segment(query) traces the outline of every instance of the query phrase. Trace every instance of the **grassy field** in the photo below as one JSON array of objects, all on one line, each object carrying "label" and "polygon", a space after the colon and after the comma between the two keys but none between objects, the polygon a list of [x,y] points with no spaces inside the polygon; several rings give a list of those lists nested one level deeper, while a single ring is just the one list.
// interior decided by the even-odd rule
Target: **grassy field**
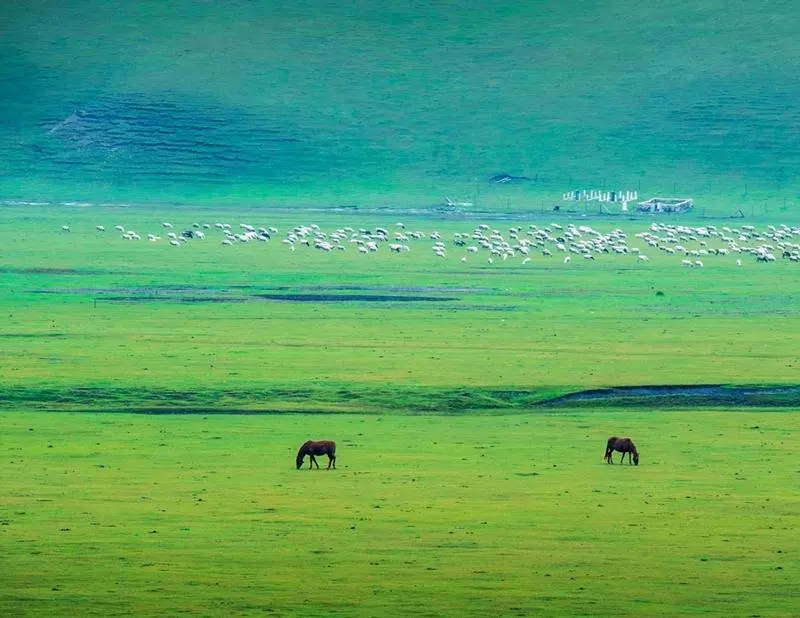
[{"label": "grassy field", "polygon": [[[651,260],[606,255],[565,265],[561,257],[486,261],[485,254],[463,262],[451,239],[482,221],[392,214],[250,211],[6,207],[0,214],[0,366],[3,500],[0,509],[0,612],[4,615],[332,615],[351,616],[796,615],[800,566],[798,539],[797,393],[741,400],[758,408],[690,398],[554,404],[554,397],[587,389],[631,385],[796,386],[800,330],[797,265],[785,260],[737,267],[732,256],[707,257],[705,268],[683,268],[679,256],[659,254],[635,237],[651,220],[575,219],[606,231],[620,225]],[[279,239],[295,225],[396,229],[397,220],[427,235],[403,254],[289,250]],[[165,235],[164,220],[178,231],[206,222],[274,226],[280,231],[270,242],[223,246],[217,229],[178,248],[144,239],[147,233]],[[336,439],[340,456],[336,472],[294,470],[295,449],[309,437]],[[610,434],[633,435],[642,453],[641,466],[608,466],[601,461],[605,440]],[[553,219],[532,213],[530,219],[486,221],[493,228],[549,224]],[[439,230],[449,249],[446,260],[433,255],[429,234]],[[140,232],[143,241],[122,241],[117,225]],[[761,229],[780,220],[752,220]],[[744,222],[714,221],[720,227]]]},{"label": "grassy field", "polygon": [[[5,359],[0,374],[8,399],[35,402],[40,390],[51,406],[60,402],[111,408],[179,405],[345,410],[436,409],[481,407],[482,388],[517,392],[530,400],[584,388],[647,384],[795,384],[797,376],[800,286],[796,265],[785,260],[766,265],[749,260],[739,269],[731,256],[709,261],[704,269],[682,269],[679,258],[652,252],[646,265],[628,257],[604,256],[590,262],[534,257],[528,265],[517,258],[492,264],[477,256],[463,263],[455,247],[444,261],[432,254],[427,238],[399,256],[385,250],[365,256],[354,250],[326,253],[303,247],[292,253],[280,241],[223,247],[220,233],[175,249],[165,242],[123,241],[112,226],[162,234],[161,215],[141,210],[54,209],[8,210],[0,231],[3,242],[0,306],[5,316],[0,347]],[[323,228],[394,226],[395,218],[304,214],[299,222],[297,215],[245,212],[237,219],[218,211],[174,212],[177,230],[199,219],[279,227],[281,235],[296,225],[318,222]],[[478,221],[407,219],[407,229],[440,230],[448,245],[453,231],[472,231]],[[650,225],[645,222],[593,222],[597,227],[623,225],[636,245],[634,234]],[[98,389],[98,400],[78,389]],[[490,223],[506,228],[524,221]],[[100,234],[93,228],[102,222],[109,231]]]},{"label": "grassy field", "polygon": [[[592,411],[494,417],[307,416],[181,417],[13,412],[3,412],[2,608],[3,615],[145,615],[526,616],[789,616],[796,615],[800,572],[798,525],[797,414],[780,411],[758,412],[735,410],[637,413]],[[294,450],[308,435],[337,437],[339,452],[337,471],[294,470]],[[636,435],[642,455],[641,466],[608,466],[600,459],[609,432]]]},{"label": "grassy field", "polygon": [[[800,11],[795,1],[771,0],[734,7],[727,0],[514,2],[320,2],[305,0],[110,3],[96,0],[32,1],[0,6],[0,488],[0,616],[328,615],[343,616],[798,616],[800,582],[797,443],[800,396],[800,276],[788,258],[758,265],[751,255],[703,256],[704,266],[688,268],[637,238],[654,220],[596,216],[600,204],[562,203],[563,192],[583,188],[693,197],[698,205],[691,217],[657,221],[721,227],[798,225]],[[468,254],[451,241],[481,223],[502,231],[554,222],[623,230],[649,260],[603,254],[593,261],[532,253],[530,262]],[[402,253],[317,250],[280,243],[293,225],[401,229],[425,233]],[[165,220],[178,231],[220,222],[278,228],[271,242],[223,245],[219,229],[179,247],[145,240],[148,233],[166,236]],[[294,450],[310,437],[338,440],[337,471],[295,471]],[[600,458],[609,434],[632,435],[643,453],[641,466],[607,466]],[[472,218],[435,209],[446,197],[471,203]],[[448,247],[446,259],[431,251],[434,230]],[[114,225],[139,232],[141,241],[122,240]]]}]

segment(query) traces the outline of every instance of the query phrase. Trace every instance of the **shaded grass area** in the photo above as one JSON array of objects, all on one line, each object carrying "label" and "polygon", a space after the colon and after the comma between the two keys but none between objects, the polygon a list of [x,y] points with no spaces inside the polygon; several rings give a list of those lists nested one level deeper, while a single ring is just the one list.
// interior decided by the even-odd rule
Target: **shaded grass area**
[{"label": "shaded grass area", "polygon": [[560,391],[549,389],[514,390],[483,388],[384,387],[378,388],[344,385],[340,387],[310,387],[237,390],[200,388],[192,390],[82,387],[61,388],[31,387],[8,387],[0,390],[0,409],[85,410],[129,412],[190,414],[195,413],[247,413],[316,412],[322,413],[355,412],[372,414],[393,413],[426,413],[459,414],[478,411],[504,411],[531,407]]},{"label": "shaded grass area", "polygon": [[385,388],[347,387],[278,388],[242,390],[205,388],[185,391],[168,389],[77,387],[68,388],[6,387],[0,391],[0,409],[26,408],[44,410],[116,412],[133,412],[155,414],[261,414],[302,412],[306,413],[429,414],[461,415],[479,413],[509,414],[537,410],[605,407],[647,409],[683,409],[701,407],[800,407],[800,385],[763,386],[684,385],[653,385],[567,392],[562,394],[563,389],[443,388],[389,386]]},{"label": "shaded grass area", "polygon": [[624,408],[690,408],[716,406],[769,407],[800,406],[800,385],[763,386],[703,385],[652,385],[646,386],[619,387],[581,391],[546,399],[538,404],[548,407],[585,407],[608,406]]},{"label": "shaded grass area", "polygon": [[[786,411],[720,410],[654,411],[644,417],[627,410],[569,409],[553,414],[489,417],[321,415],[170,417],[7,411],[0,414],[3,502],[0,520],[1,566],[0,613],[13,616],[231,614],[382,616],[608,616],[610,597],[618,616],[762,615],[787,617],[797,612],[800,545],[797,495],[787,489],[797,485],[798,416]],[[295,449],[309,437],[337,440],[337,471],[294,470]],[[610,433],[634,436],[642,457],[639,467],[603,464],[604,443]]]}]

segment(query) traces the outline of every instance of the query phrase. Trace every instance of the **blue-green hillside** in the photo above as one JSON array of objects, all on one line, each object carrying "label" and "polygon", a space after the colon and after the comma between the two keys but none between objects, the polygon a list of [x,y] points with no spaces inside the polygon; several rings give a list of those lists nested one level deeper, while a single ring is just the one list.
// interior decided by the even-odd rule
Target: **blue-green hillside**
[{"label": "blue-green hillside", "polygon": [[[704,1],[570,0],[563,2],[520,2],[504,0],[399,1],[243,0],[109,3],[105,0],[29,0],[0,7],[0,199],[218,203],[418,206],[436,203],[446,195],[490,208],[545,205],[572,188],[638,189],[642,195],[664,192],[691,195],[713,211],[727,214],[734,206],[793,210],[798,200],[797,168],[800,161],[800,5],[791,0],[748,2]],[[503,173],[526,178],[515,183],[493,184],[490,177]]]}]

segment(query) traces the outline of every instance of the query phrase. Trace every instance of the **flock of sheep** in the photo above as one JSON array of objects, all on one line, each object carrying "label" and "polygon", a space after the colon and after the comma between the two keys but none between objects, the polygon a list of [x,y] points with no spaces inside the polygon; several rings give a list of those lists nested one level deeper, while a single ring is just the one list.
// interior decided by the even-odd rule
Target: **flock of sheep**
[{"label": "flock of sheep", "polygon": [[[352,250],[364,254],[386,251],[401,253],[419,249],[431,251],[436,258],[447,259],[454,255],[463,263],[475,259],[489,264],[516,258],[526,265],[535,257],[550,259],[560,257],[566,265],[574,259],[593,261],[611,255],[630,256],[639,262],[648,262],[652,254],[660,253],[675,257],[686,267],[704,267],[707,259],[734,256],[739,267],[747,256],[758,262],[773,262],[779,259],[800,263],[800,227],[770,225],[760,231],[750,224],[737,227],[706,225],[698,226],[652,223],[647,230],[635,234],[632,239],[620,228],[604,233],[587,225],[561,224],[514,226],[504,231],[483,223],[466,232],[455,232],[447,239],[437,231],[408,230],[403,223],[396,223],[391,230],[383,227],[365,228],[341,227],[325,232],[317,224],[295,226],[280,234],[277,227],[256,227],[244,222],[236,228],[227,223],[203,224],[195,223],[177,233],[170,222],[162,222],[159,234],[149,233],[145,236],[149,242],[166,242],[175,247],[196,241],[208,241],[212,234],[226,247],[251,243],[279,243],[290,251],[304,249],[328,252]],[[140,241],[142,235],[117,224],[114,228],[123,240]],[[95,227],[99,234],[107,231],[102,224]],[[64,225],[61,230],[69,232],[71,227]]]}]

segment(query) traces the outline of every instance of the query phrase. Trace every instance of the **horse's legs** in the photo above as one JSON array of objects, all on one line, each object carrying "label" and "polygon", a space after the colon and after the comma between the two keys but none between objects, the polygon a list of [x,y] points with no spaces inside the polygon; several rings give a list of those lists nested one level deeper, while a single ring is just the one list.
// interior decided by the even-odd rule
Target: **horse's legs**
[{"label": "horse's legs", "polygon": [[319,466],[313,454],[311,454],[310,457],[310,464],[309,468],[311,469],[315,464],[318,469],[319,469]]}]

